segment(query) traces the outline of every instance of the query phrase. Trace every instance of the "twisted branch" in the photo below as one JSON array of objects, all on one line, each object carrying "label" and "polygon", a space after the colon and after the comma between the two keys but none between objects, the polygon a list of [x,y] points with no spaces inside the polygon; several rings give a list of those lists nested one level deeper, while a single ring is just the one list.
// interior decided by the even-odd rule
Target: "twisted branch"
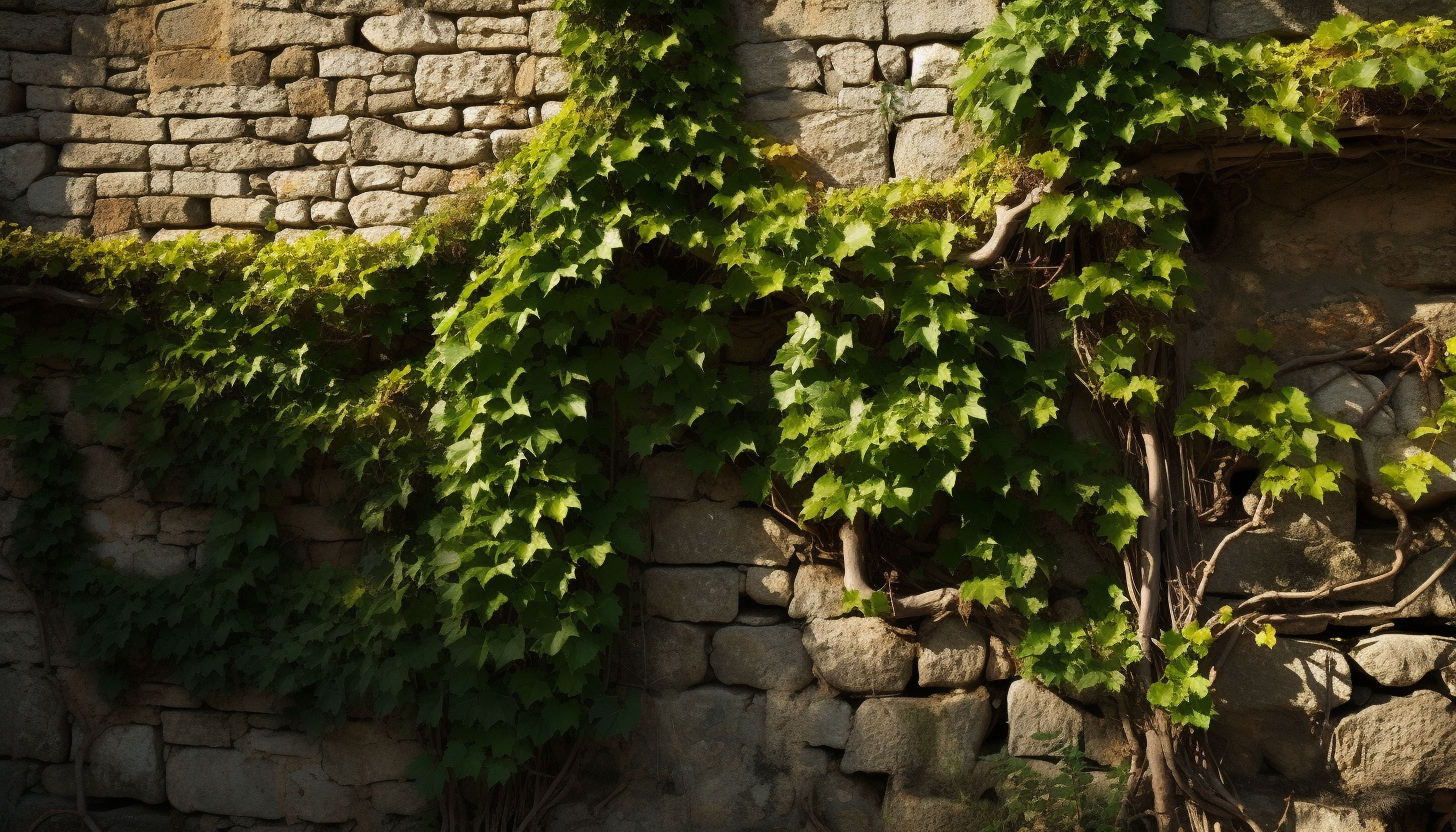
[{"label": "twisted branch", "polygon": [[[863,596],[868,596],[876,590],[864,578],[864,543],[867,531],[867,516],[861,512],[853,521],[842,524],[839,533],[843,552],[844,580],[844,589],[858,592]],[[943,588],[907,597],[890,597],[891,618],[897,619],[938,615],[958,608],[960,599],[958,590],[954,588]]]},{"label": "twisted branch", "polygon": [[996,210],[996,224],[990,237],[980,248],[972,252],[955,255],[952,260],[976,268],[983,268],[994,264],[1000,259],[1015,232],[1019,230],[1032,207],[1038,203],[1051,189],[1051,183],[1046,183],[1031,189],[1018,205],[997,205]]},{"label": "twisted branch", "polygon": [[47,301],[56,304],[73,306],[90,311],[98,311],[104,309],[106,305],[102,298],[61,289],[53,286],[38,285],[28,286],[0,286],[0,302],[31,299]]}]

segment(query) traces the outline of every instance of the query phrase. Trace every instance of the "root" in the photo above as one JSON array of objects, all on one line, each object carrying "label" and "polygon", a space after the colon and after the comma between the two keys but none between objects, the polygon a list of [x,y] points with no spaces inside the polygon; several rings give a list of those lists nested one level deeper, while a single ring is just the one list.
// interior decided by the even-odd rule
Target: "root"
[{"label": "root", "polygon": [[[871,594],[876,590],[864,578],[864,543],[867,531],[867,517],[861,512],[854,521],[843,523],[839,532],[843,552],[844,578],[844,589],[859,592],[863,597]],[[944,588],[911,596],[891,598],[891,618],[898,619],[937,615],[958,609],[960,602],[959,590],[952,588]]]},{"label": "root", "polygon": [[1051,184],[1043,184],[1032,189],[1018,205],[998,205],[996,209],[996,224],[989,239],[976,251],[955,255],[953,259],[957,262],[975,268],[983,268],[995,264],[1001,257],[1015,232],[1019,230],[1031,208],[1040,201],[1051,189]]}]

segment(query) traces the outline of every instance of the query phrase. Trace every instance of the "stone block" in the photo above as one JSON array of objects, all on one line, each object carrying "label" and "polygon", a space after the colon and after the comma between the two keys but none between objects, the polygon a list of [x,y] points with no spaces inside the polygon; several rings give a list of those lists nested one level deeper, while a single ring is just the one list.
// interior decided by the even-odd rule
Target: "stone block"
[{"label": "stone block", "polygon": [[70,88],[30,85],[25,88],[25,107],[30,110],[68,112],[72,110],[75,90]]},{"label": "stone block", "polygon": [[392,164],[418,164],[452,167],[476,164],[491,159],[488,145],[483,140],[440,136],[409,131],[374,119],[362,118],[354,121],[350,126],[351,137],[350,144],[354,158],[361,162],[374,162]]},{"label": "stone block", "polygon": [[149,164],[148,148],[144,145],[116,143],[95,144],[85,143],[70,143],[63,146],[58,157],[57,166],[63,169],[76,170],[145,170]]},{"label": "stone block", "polygon": [[1413,685],[1433,672],[1456,664],[1456,638],[1418,634],[1390,633],[1384,632],[1361,639],[1349,652],[1350,660],[1384,687],[1405,687]]},{"label": "stone block", "polygon": [[138,199],[138,205],[142,226],[148,228],[174,227],[179,228],[199,227],[206,224],[208,217],[206,203],[200,199],[181,196],[146,196]]},{"label": "stone block", "polygon": [[354,188],[362,191],[388,189],[392,190],[398,187],[402,182],[404,175],[403,169],[397,166],[383,165],[362,165],[353,167],[348,170],[349,180]]},{"label": "stone block", "polygon": [[367,112],[368,81],[364,79],[352,78],[340,79],[334,86],[333,108],[334,112],[358,115]]},{"label": "stone block", "polygon": [[151,92],[201,87],[220,86],[235,83],[230,67],[229,54],[225,50],[211,49],[181,49],[152,54],[147,66],[147,75]]},{"label": "stone block", "polygon": [[1058,757],[1065,746],[1081,747],[1087,715],[1080,709],[1037,682],[1018,678],[1011,683],[1006,702],[1009,731],[1006,750],[1009,754],[1027,757]]},{"label": "stone block", "polygon": [[[413,193],[434,195],[447,193],[450,177],[450,172],[439,168],[421,168],[412,176],[406,176],[401,184],[401,189],[408,193]],[[427,215],[430,210],[427,203],[426,211]]]},{"label": "stone block", "polygon": [[719,562],[765,566],[785,567],[796,550],[808,543],[807,538],[786,528],[770,513],[762,509],[727,506],[709,500],[684,503],[655,502],[652,511],[653,537],[652,560],[657,563],[676,564],[703,564]]},{"label": "stone block", "polygon": [[857,187],[888,182],[890,166],[888,128],[879,113],[840,113],[831,111],[769,122],[764,125],[779,143],[795,145],[799,151],[795,159],[812,179],[834,187]]},{"label": "stone block", "polygon": [[415,96],[425,106],[497,101],[509,94],[512,88],[514,67],[510,56],[467,52],[449,55],[428,55],[420,58],[415,71]]},{"label": "stone block", "polygon": [[1456,702],[1435,691],[1419,690],[1407,696],[1374,695],[1364,707],[1340,719],[1335,729],[1332,759],[1344,787],[1352,794],[1378,790],[1407,790],[1429,793],[1430,789],[1456,789]]},{"label": "stone block", "polygon": [[532,12],[529,19],[529,44],[531,53],[538,55],[560,55],[562,44],[557,32],[564,18],[564,13],[552,10]]},{"label": "stone block", "polygon": [[56,151],[47,145],[38,143],[19,143],[0,148],[0,201],[8,202],[16,200],[39,179],[54,168],[56,160]]},{"label": "stone block", "polygon": [[281,80],[291,80],[313,76],[318,70],[315,50],[306,46],[296,45],[287,47],[271,60],[269,66],[269,77]]},{"label": "stone block", "polygon": [[181,118],[173,118],[168,121],[168,129],[172,142],[196,142],[219,141],[240,138],[245,134],[246,122],[242,118],[212,117],[195,119]]},{"label": "stone block", "polygon": [[744,685],[770,691],[796,691],[812,683],[814,679],[810,659],[804,649],[800,631],[795,625],[772,626],[730,626],[719,629],[712,639],[711,663],[716,680],[725,684]]},{"label": "stone block", "polygon": [[1349,664],[1344,654],[1324,643],[1290,638],[1279,638],[1272,649],[1255,645],[1250,637],[1241,637],[1226,659],[1220,663],[1213,693],[1216,708],[1220,714],[1267,710],[1300,712],[1311,717],[1320,717],[1350,700],[1351,680]]},{"label": "stone block", "polygon": [[173,807],[182,812],[203,812],[266,819],[282,818],[284,813],[279,786],[280,766],[271,760],[249,758],[244,752],[233,749],[193,748],[174,748],[166,759],[166,798]]},{"label": "stone block", "polygon": [[152,18],[153,8],[128,8],[115,10],[106,15],[85,15],[74,18],[71,37],[73,54],[81,56],[146,56],[157,50],[159,45],[155,36]]},{"label": "stone block", "polygon": [[382,225],[406,225],[423,215],[424,199],[416,195],[379,191],[371,191],[356,196],[349,200],[349,212],[356,226],[362,227]]},{"label": "stone block", "polygon": [[280,200],[296,199],[306,197],[329,197],[333,196],[334,180],[333,171],[324,169],[278,171],[268,176],[268,183],[275,196]]},{"label": "stone block", "polygon": [[309,225],[309,202],[305,199],[297,199],[278,203],[275,208],[274,219],[282,228],[294,228],[305,227]]},{"label": "stone block", "polygon": [[291,117],[266,117],[257,119],[254,123],[254,133],[257,138],[276,142],[291,143],[300,142],[304,140],[307,134],[309,122],[303,118]]},{"label": "stone block", "polygon": [[959,170],[961,160],[974,150],[978,142],[973,128],[968,124],[959,123],[951,116],[910,119],[900,124],[896,132],[893,160],[895,177],[935,180],[948,178]]},{"label": "stone block", "polygon": [[353,235],[372,245],[378,245],[395,238],[402,240],[410,236],[410,227],[402,225],[389,225],[355,229]]},{"label": "stone block", "polygon": [[804,39],[778,42],[744,44],[736,48],[735,56],[739,64],[744,95],[751,95],[783,88],[807,90],[817,87],[820,81],[820,66],[813,47]]},{"label": "stone block", "polygon": [[40,646],[40,632],[33,614],[0,614],[0,664],[9,663],[38,664],[43,661]]},{"label": "stone block", "polygon": [[535,127],[526,129],[504,129],[492,131],[491,136],[491,146],[494,157],[500,161],[513,157],[539,133]]},{"label": "stone block", "polygon": [[241,196],[247,190],[247,180],[245,174],[235,173],[176,171],[171,176],[171,194],[175,196],[219,197],[232,197]]},{"label": "stone block", "polygon": [[350,40],[351,26],[348,18],[328,18],[308,13],[249,9],[247,13],[233,16],[229,32],[230,50],[235,53],[256,50],[270,51],[293,45],[323,47],[347,44]]},{"label": "stone block", "polygon": [[644,601],[648,614],[672,620],[695,622],[731,622],[738,612],[740,576],[736,568],[728,567],[684,567],[666,568],[658,567],[645,570],[642,579]]},{"label": "stone block", "polygon": [[944,43],[928,43],[909,48],[910,72],[910,79],[912,86],[919,87],[929,86],[936,87],[948,87],[951,80],[961,67],[960,51],[955,45]]},{"label": "stone block", "polygon": [[301,820],[319,823],[340,823],[351,820],[355,813],[355,789],[337,784],[328,778],[319,762],[310,761],[301,766],[288,772],[285,793],[285,801],[287,813]]},{"label": "stone block", "polygon": [[318,53],[318,74],[323,77],[367,77],[383,73],[385,55],[355,46],[343,46],[333,49],[329,49]]},{"label": "stone block", "polygon": [[347,203],[332,201],[317,201],[310,206],[310,217],[313,223],[331,225],[349,225],[350,221]]},{"label": "stone block", "polygon": [[86,500],[99,500],[116,495],[130,488],[133,482],[131,474],[125,469],[117,452],[103,447],[93,446],[79,450],[82,461],[77,487],[80,493]]},{"label": "stone block", "polygon": [[317,757],[322,752],[319,743],[309,738],[307,734],[299,732],[271,729],[254,728],[247,733],[245,740],[248,747],[264,754],[300,757]]},{"label": "stone block", "polygon": [[113,725],[98,735],[91,746],[85,771],[88,796],[133,799],[153,804],[166,802],[163,767],[161,731],[156,725]]},{"label": "stone block", "polygon": [[186,167],[189,163],[189,146],[180,144],[153,144],[148,147],[148,156],[150,164],[153,169],[176,169]]},{"label": "stone block", "polygon": [[819,47],[816,53],[821,62],[827,79],[831,73],[843,86],[862,86],[870,84],[873,80],[875,65],[875,51],[864,43],[847,43],[829,44]]},{"label": "stone block", "polygon": [[842,570],[835,566],[823,563],[801,565],[795,575],[792,598],[788,606],[788,614],[795,618],[828,619],[845,616],[843,609],[844,581]]},{"label": "stone block", "polygon": [[92,87],[103,86],[106,81],[105,59],[55,54],[35,54],[15,53],[11,60],[11,80],[20,84],[65,87]]},{"label": "stone block", "polygon": [[[261,87],[217,86],[164,91],[152,94],[147,101],[147,108],[152,115],[162,116],[185,115],[280,115],[289,113],[290,94],[273,86]],[[325,83],[321,79],[309,79]]]},{"label": "stone block", "polygon": [[346,136],[348,132],[350,119],[347,115],[320,116],[311,119],[307,136],[309,140],[336,138]]},{"label": "stone block", "polygon": [[0,756],[22,757],[57,763],[67,761],[70,749],[70,731],[66,706],[55,687],[40,673],[14,668],[0,668]]},{"label": "stone block", "polygon": [[460,123],[460,116],[458,111],[453,108],[445,107],[398,113],[398,119],[402,125],[412,130],[434,132],[452,132],[459,129]]},{"label": "stone block", "polygon": [[322,762],[324,770],[331,779],[342,785],[360,785],[383,781],[405,779],[407,766],[425,749],[417,742],[392,738],[382,724],[377,722],[349,722],[325,735],[322,741]]},{"label": "stone block", "polygon": [[564,58],[543,56],[535,59],[533,93],[534,97],[564,96],[570,89],[570,69]]},{"label": "stone block", "polygon": [[734,25],[736,41],[740,43],[756,43],[797,39],[807,39],[819,41],[880,41],[884,39],[884,0],[730,0],[728,6],[730,18]]},{"label": "stone block", "polygon": [[790,605],[793,593],[793,582],[789,572],[781,569],[773,569],[757,566],[748,568],[746,575],[746,594],[757,603],[773,606],[786,607]]},{"label": "stone block", "polygon": [[407,8],[397,14],[372,17],[366,20],[361,28],[361,34],[374,47],[386,53],[433,54],[452,52],[456,49],[456,28],[454,20],[419,8]]},{"label": "stone block", "polygon": [[164,711],[161,715],[163,741],[170,744],[215,747],[231,747],[233,740],[229,714],[212,711],[181,710],[177,711]]},{"label": "stone block", "polygon": [[97,87],[79,89],[72,95],[72,105],[74,110],[79,113],[102,115],[122,116],[135,112],[136,102],[132,96]]},{"label": "stone block", "polygon": [[986,689],[972,692],[920,698],[884,698],[867,700],[857,708],[840,769],[844,773],[888,773],[895,783],[913,783],[918,791],[932,795],[952,797],[959,796],[958,789],[971,775],[990,724],[993,710]]},{"label": "stone block", "polygon": [[300,144],[282,144],[255,139],[243,139],[225,143],[206,143],[193,146],[191,156],[194,165],[221,172],[231,172],[257,170],[274,170],[298,166],[307,163],[308,157],[306,149]]},{"label": "stone block", "polygon": [[631,628],[619,640],[617,667],[620,681],[624,684],[658,690],[677,690],[691,687],[708,679],[708,627],[649,617],[644,624]]},{"label": "stone block", "polygon": [[530,49],[530,24],[527,16],[511,17],[462,17],[457,22],[459,30],[457,44],[460,49],[490,52],[524,52]]},{"label": "stone block", "polygon": [[329,15],[374,15],[393,14],[399,12],[404,5],[402,0],[304,0],[304,10],[313,13]]},{"label": "stone block", "polygon": [[[94,508],[89,508],[84,515],[84,524],[94,541],[108,541],[154,535],[158,528],[158,514],[152,505],[124,496],[118,496],[106,500]],[[134,201],[124,200],[135,205]]]},{"label": "stone block", "polygon": [[90,177],[52,176],[35,181],[26,192],[27,204],[32,212],[52,216],[88,216],[93,212],[95,200],[95,179]]},{"label": "stone block", "polygon": [[416,108],[417,104],[412,91],[403,91],[399,92],[368,95],[366,109],[369,114],[379,116],[387,116],[407,112]]},{"label": "stone block", "polygon": [[425,0],[424,6],[427,10],[437,12],[449,14],[510,14],[516,11],[516,0]]},{"label": "stone block", "polygon": [[770,690],[767,697],[766,732],[770,740],[770,753],[781,752],[789,756],[797,746],[812,746],[842,749],[846,746],[850,734],[854,709],[850,703],[816,685],[795,691]]},{"label": "stone block", "polygon": [[39,132],[36,118],[30,116],[16,115],[0,117],[0,142],[8,143],[30,141],[38,138]]},{"label": "stone block", "polygon": [[525,108],[499,104],[493,105],[465,107],[462,112],[464,126],[468,128],[489,130],[514,125],[522,126],[530,124]]},{"label": "stone block", "polygon": [[216,224],[230,226],[255,227],[264,227],[272,220],[273,206],[268,200],[259,198],[212,198],[210,206],[211,221]]},{"label": "stone block", "polygon": [[816,675],[832,687],[853,694],[887,695],[902,692],[911,679],[916,656],[916,645],[880,619],[847,618],[832,620],[811,620],[803,628],[803,643],[813,662]]},{"label": "stone block", "polygon": [[957,616],[952,615],[938,620],[927,620],[921,626],[919,632],[920,651],[918,661],[917,681],[923,687],[969,688],[979,684],[983,675],[987,651],[987,641],[984,633]]},{"label": "stone block", "polygon": [[884,0],[888,40],[894,43],[909,43],[938,38],[964,39],[984,29],[997,15],[999,11],[996,0]]},{"label": "stone block", "polygon": [[140,219],[135,200],[126,198],[111,198],[107,199],[98,199],[91,217],[93,233],[99,237],[120,233],[140,227]]},{"label": "stone block", "polygon": [[71,25],[66,18],[5,11],[0,11],[0,50],[11,50],[50,53],[65,53],[70,51]]},{"label": "stone block", "polygon": [[146,93],[150,91],[149,68],[144,65],[135,70],[115,73],[109,76],[105,85],[107,89],[129,93]]},{"label": "stone block", "polygon": [[322,78],[304,78],[286,85],[286,103],[282,112],[287,112],[295,116],[327,116],[333,111],[334,83]]}]

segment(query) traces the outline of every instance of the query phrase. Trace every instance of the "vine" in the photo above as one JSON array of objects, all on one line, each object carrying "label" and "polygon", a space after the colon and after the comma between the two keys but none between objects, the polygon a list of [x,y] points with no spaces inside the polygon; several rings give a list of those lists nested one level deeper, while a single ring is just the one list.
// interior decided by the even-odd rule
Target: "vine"
[{"label": "vine", "polygon": [[[157,663],[195,692],[251,684],[293,699],[297,715],[320,729],[358,705],[412,714],[433,747],[413,770],[456,828],[544,746],[587,730],[605,734],[631,725],[633,702],[605,685],[612,637],[629,621],[629,567],[645,546],[632,527],[648,500],[634,461],[664,446],[682,447],[699,472],[736,464],[751,498],[776,506],[845,559],[847,600],[868,613],[904,617],[954,608],[1019,636],[1023,672],[1051,685],[1116,693],[1138,744],[1123,814],[1149,805],[1161,828],[1250,820],[1207,763],[1198,731],[1214,716],[1208,684],[1213,643],[1251,629],[1267,645],[1297,598],[1263,598],[1207,616],[1202,591],[1217,562],[1198,546],[1196,442],[1258,462],[1260,508],[1289,494],[1321,498],[1342,476],[1324,449],[1357,436],[1279,381],[1266,332],[1241,334],[1252,353],[1236,372],[1206,366],[1177,401],[1172,352],[1200,286],[1185,264],[1186,204],[1168,178],[1184,161],[1158,151],[1167,142],[1201,143],[1195,161],[1209,164],[1253,134],[1305,153],[1339,151],[1364,92],[1397,92],[1401,111],[1441,114],[1456,94],[1456,39],[1444,20],[1395,25],[1339,17],[1302,42],[1221,44],[1164,30],[1157,2],[1130,0],[1016,0],[968,46],[955,109],[989,139],[951,181],[825,192],[793,178],[779,148],[755,139],[738,119],[740,91],[719,9],[673,0],[563,0],[563,53],[575,70],[570,104],[488,181],[471,216],[421,225],[409,239],[376,246],[311,237],[295,244],[87,242],[8,229],[0,242],[0,304],[25,304],[0,317],[0,375],[21,379],[24,397],[0,428],[39,489],[23,503],[14,544],[20,575],[58,600],[79,627],[75,650],[121,685],[135,662]],[[102,438],[129,424],[138,437],[127,461],[149,486],[179,488],[183,502],[216,508],[201,568],[158,580],[125,575],[85,552],[75,453],[41,396],[45,377],[74,375],[73,406],[93,414]],[[281,488],[322,466],[345,474],[367,542],[360,565],[307,568],[274,518]],[[1049,514],[1088,533],[1107,555],[1108,573],[1085,587],[1083,620],[1053,618],[1047,591],[1057,552],[1038,531]],[[742,320],[785,320],[785,337],[770,366],[730,360],[726,350]],[[1389,470],[1390,484],[1415,495],[1443,461],[1427,453]],[[1080,402],[1105,417],[1111,443],[1079,433],[1070,412]],[[916,554],[886,586],[887,541]],[[1428,431],[1443,437],[1456,413],[1449,401]]]}]

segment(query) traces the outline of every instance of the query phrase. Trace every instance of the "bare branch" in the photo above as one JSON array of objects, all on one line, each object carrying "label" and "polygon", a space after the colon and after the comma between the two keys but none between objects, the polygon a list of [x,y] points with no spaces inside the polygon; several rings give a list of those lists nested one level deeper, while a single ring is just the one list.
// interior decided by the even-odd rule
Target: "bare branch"
[{"label": "bare branch", "polygon": [[0,286],[0,301],[32,299],[73,306],[92,311],[97,311],[105,308],[105,302],[100,298],[45,285],[31,285],[29,286]]},{"label": "bare branch", "polygon": [[[864,542],[867,538],[867,517],[861,512],[854,521],[843,523],[839,531],[843,554],[845,588],[867,596],[875,591],[864,577]],[[960,598],[958,590],[953,588],[944,588],[911,596],[891,598],[891,617],[895,619],[921,617],[941,614],[958,608]]]},{"label": "bare branch", "polygon": [[1034,187],[1020,203],[1014,206],[998,205],[996,209],[996,224],[989,239],[976,251],[955,255],[953,259],[957,262],[976,268],[983,268],[994,264],[999,260],[1015,232],[1019,230],[1027,214],[1052,189],[1049,183]]},{"label": "bare branch", "polygon": [[1185,626],[1196,618],[1206,592],[1208,583],[1217,566],[1219,558],[1230,542],[1263,523],[1263,516],[1268,500],[1267,494],[1261,494],[1252,518],[1224,537],[1218,544],[1204,567],[1196,590],[1191,600],[1190,606],[1180,626]]}]

